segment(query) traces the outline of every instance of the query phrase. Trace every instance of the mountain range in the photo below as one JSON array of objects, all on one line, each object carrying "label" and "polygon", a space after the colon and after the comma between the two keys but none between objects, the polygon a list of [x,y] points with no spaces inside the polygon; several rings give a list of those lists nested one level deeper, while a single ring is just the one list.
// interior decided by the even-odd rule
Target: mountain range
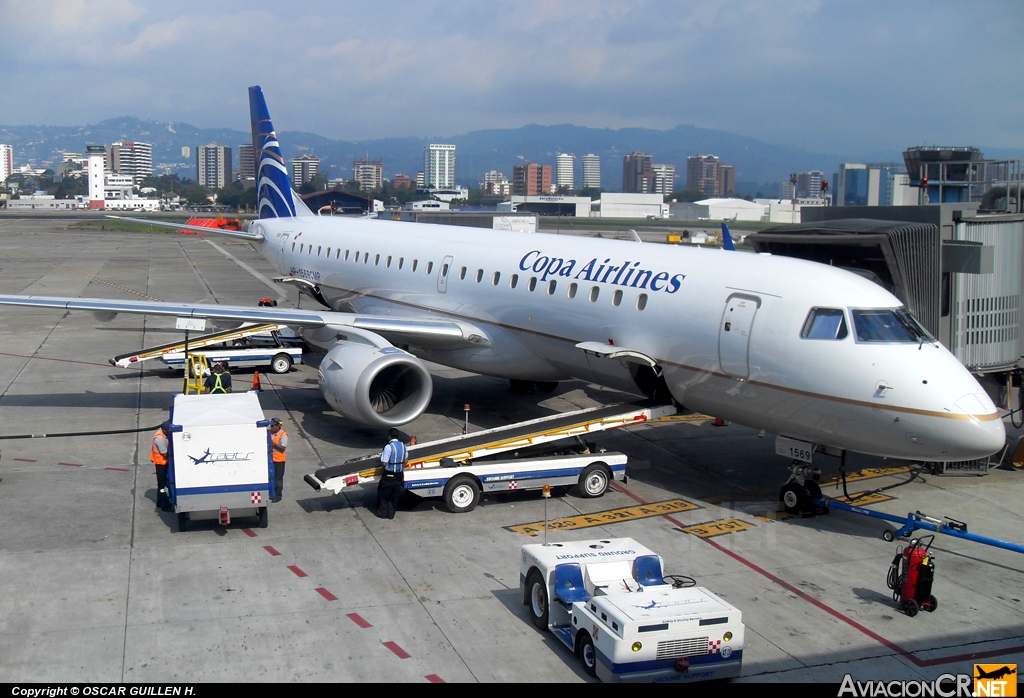
[{"label": "mountain range", "polygon": [[[486,129],[443,138],[387,138],[359,141],[333,140],[310,132],[279,132],[284,157],[313,153],[322,160],[321,169],[331,178],[350,178],[353,159],[367,156],[384,161],[385,178],[401,172],[412,177],[423,168],[423,147],[430,142],[456,144],[457,181],[473,188],[488,170],[499,170],[511,179],[512,166],[527,161],[553,165],[557,152],[575,153],[578,186],[582,156],[591,153],[601,156],[602,187],[609,190],[621,189],[623,156],[636,150],[651,154],[655,163],[675,164],[678,190],[684,188],[687,157],[700,153],[712,153],[736,168],[737,189],[742,193],[754,193],[753,188],[763,188],[766,195],[774,195],[776,183],[788,180],[790,172],[821,170],[829,180],[840,162],[903,161],[900,152],[879,151],[870,153],[822,153],[796,147],[775,145],[725,131],[682,125],[666,130],[638,128],[600,129],[567,125],[529,125],[514,129]],[[237,169],[238,145],[252,142],[248,132],[229,128],[202,129],[188,124],[142,120],[132,117],[118,117],[87,126],[0,126],[0,143],[13,145],[15,167],[25,162],[53,168],[65,151],[83,153],[87,144],[106,144],[127,139],[152,143],[154,170],[158,173],[168,171],[195,178],[195,147],[212,143],[231,146]],[[981,148],[988,158],[1024,158],[1024,149]],[[182,147],[191,147],[191,157],[182,156]]]}]

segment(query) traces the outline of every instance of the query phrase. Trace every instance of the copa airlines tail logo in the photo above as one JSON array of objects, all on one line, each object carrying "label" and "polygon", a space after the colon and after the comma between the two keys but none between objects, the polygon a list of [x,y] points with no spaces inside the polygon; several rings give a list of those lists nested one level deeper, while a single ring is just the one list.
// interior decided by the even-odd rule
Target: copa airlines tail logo
[{"label": "copa airlines tail logo", "polygon": [[627,260],[620,262],[607,258],[601,263],[597,257],[583,263],[577,260],[545,255],[541,250],[533,250],[524,255],[519,264],[520,270],[533,272],[541,275],[541,281],[545,281],[551,276],[556,276],[591,282],[604,283],[673,294],[678,292],[686,275],[681,273],[673,274],[667,271],[658,271],[641,268],[641,263]]},{"label": "copa airlines tail logo", "polygon": [[260,219],[292,217],[296,215],[289,175],[261,88],[256,86],[249,88],[251,125],[255,158],[257,167],[257,196]]},{"label": "copa airlines tail logo", "polygon": [[199,456],[188,456],[194,465],[207,464],[211,464],[221,462],[241,462],[248,461],[254,452],[213,453],[210,449],[206,449],[205,453]]}]

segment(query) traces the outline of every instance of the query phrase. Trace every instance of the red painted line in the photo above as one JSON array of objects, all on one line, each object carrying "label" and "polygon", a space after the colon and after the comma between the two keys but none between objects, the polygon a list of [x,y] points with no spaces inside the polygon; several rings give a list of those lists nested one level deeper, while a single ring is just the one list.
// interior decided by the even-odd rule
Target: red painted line
[{"label": "red painted line", "polygon": [[357,613],[350,613],[346,615],[350,619],[360,627],[364,629],[372,627],[372,625]]},{"label": "red painted line", "polygon": [[390,650],[397,656],[402,659],[410,658],[410,655],[406,652],[398,645],[392,641],[389,641],[381,643]]},{"label": "red painted line", "polygon": [[253,538],[258,536],[255,532],[248,528],[245,528],[241,529],[247,536]]},{"label": "red painted line", "polygon": [[26,462],[37,462],[37,460],[17,457],[12,460]]},{"label": "red painted line", "polygon": [[[838,611],[832,608],[736,553],[724,547],[710,538],[701,538],[704,542],[782,587],[788,591],[871,638],[920,667],[926,667],[987,657],[1006,655],[1024,651],[1024,647],[1017,647],[971,653],[949,657],[922,660],[909,651],[892,642]],[[626,489],[618,483],[612,482],[615,488],[640,504],[646,504],[646,501]],[[667,515],[663,517],[679,527],[684,525],[672,517]]]},{"label": "red painted line", "polygon": [[329,601],[335,601],[339,599],[325,588],[321,587],[314,589],[324,598]]},{"label": "red painted line", "polygon": [[268,545],[264,546],[264,550],[266,550],[270,555],[275,556],[279,556],[282,554],[273,547],[269,545]]},{"label": "red painted line", "polygon": [[37,360],[44,360],[61,362],[81,364],[105,367],[109,367],[109,364],[104,364],[93,362],[44,357],[37,356],[23,355],[10,353],[0,352],[0,356],[6,356]]},{"label": "red painted line", "polygon": [[63,466],[78,467],[82,467],[82,464],[73,463],[61,462],[58,464]]},{"label": "red painted line", "polygon": [[120,472],[130,472],[129,469],[114,467],[106,467],[105,470],[115,471]]},{"label": "red painted line", "polygon": [[436,684],[446,683],[442,678],[435,674],[431,674],[424,677],[431,683],[438,683]]},{"label": "red painted line", "polygon": [[297,576],[301,578],[309,576],[305,572],[301,570],[298,566],[294,565],[289,565],[288,568],[290,570]]}]

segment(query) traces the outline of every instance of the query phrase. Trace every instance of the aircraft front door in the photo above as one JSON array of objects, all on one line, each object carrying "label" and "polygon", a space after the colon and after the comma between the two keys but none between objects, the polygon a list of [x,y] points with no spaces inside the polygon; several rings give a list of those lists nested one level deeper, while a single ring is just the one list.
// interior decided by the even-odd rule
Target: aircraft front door
[{"label": "aircraft front door", "polygon": [[738,378],[747,378],[749,374],[749,354],[750,336],[755,317],[760,304],[760,297],[743,294],[735,294],[728,298],[720,325],[719,340],[719,357],[722,370],[731,376]]},{"label": "aircraft front door", "polygon": [[445,256],[438,268],[437,289],[439,293],[446,293],[447,287],[447,280],[453,260],[453,256]]}]

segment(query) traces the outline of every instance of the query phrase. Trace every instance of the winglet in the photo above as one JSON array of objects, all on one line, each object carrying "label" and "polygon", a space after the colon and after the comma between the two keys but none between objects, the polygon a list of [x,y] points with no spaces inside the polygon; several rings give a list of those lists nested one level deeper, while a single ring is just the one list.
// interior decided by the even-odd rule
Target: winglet
[{"label": "winglet", "polygon": [[255,86],[249,88],[251,128],[257,171],[257,192],[259,219],[296,217],[296,203],[287,169],[261,87]]},{"label": "winglet", "polygon": [[735,246],[727,225],[723,220],[722,225],[722,239],[723,249],[731,251],[735,251]]}]

